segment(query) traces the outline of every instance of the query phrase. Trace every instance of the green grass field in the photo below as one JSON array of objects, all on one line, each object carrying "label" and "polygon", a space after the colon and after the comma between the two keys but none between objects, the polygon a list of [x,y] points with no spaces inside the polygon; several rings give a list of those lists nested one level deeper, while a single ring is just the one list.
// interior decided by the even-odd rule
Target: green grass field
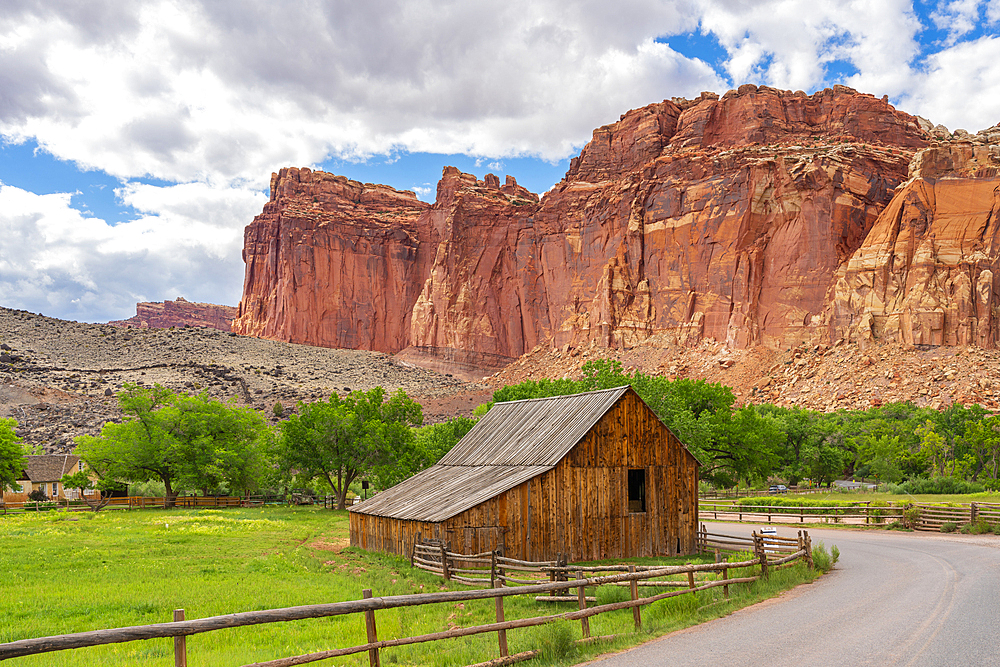
[{"label": "green grass field", "polygon": [[[348,548],[347,513],[309,508],[268,507],[258,509],[107,511],[96,514],[56,512],[0,517],[0,643],[34,637],[171,621],[173,609],[184,608],[188,619],[246,611],[359,599],[367,587],[377,596],[448,590],[441,579],[410,567],[407,560]],[[567,664],[724,614],[819,575],[798,566],[777,572],[767,583],[734,587],[731,601],[723,601],[721,588],[662,601],[644,609],[643,632],[633,634],[631,611],[604,614],[591,619],[592,635],[627,634],[617,641],[576,651],[567,641],[581,636],[578,622],[508,632],[511,653],[545,646],[551,655],[534,664]],[[362,615],[235,628],[188,637],[189,664],[223,667],[366,643]],[[493,600],[379,611],[377,621],[381,640],[494,622]],[[50,653],[7,661],[12,666],[173,665],[172,639],[161,639]],[[498,657],[495,634],[385,650],[382,655],[383,664],[452,666],[470,664]],[[575,609],[575,605],[538,603],[526,596],[506,599],[507,619],[550,614]],[[337,665],[367,665],[366,654],[336,660]],[[656,560],[662,563],[698,562],[690,558]],[[601,589],[599,596],[617,595],[620,591]]]}]

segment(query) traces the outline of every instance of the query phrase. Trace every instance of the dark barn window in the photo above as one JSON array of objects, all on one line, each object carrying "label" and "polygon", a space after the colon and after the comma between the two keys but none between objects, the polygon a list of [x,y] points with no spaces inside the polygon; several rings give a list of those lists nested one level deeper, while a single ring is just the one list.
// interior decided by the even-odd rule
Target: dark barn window
[{"label": "dark barn window", "polygon": [[645,488],[645,469],[630,469],[628,472],[628,500],[629,512],[640,513],[646,511]]}]

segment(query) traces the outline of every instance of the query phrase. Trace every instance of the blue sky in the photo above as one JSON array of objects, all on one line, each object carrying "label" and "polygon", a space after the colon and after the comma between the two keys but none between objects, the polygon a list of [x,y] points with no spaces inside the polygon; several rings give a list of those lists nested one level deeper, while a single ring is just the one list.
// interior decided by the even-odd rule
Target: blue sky
[{"label": "blue sky", "polygon": [[398,0],[369,3],[325,0],[289,5],[251,1],[96,0],[92,2],[7,0],[0,13],[0,305],[88,322],[130,317],[136,301],[174,298],[236,304],[243,284],[242,231],[265,202],[270,173],[284,166],[312,166],[360,180],[411,190],[431,202],[444,165],[476,174],[510,175],[539,194],[560,180],[594,128],[616,120],[624,111],[674,96],[694,97],[702,90],[721,92],[747,82],[809,92],[840,83],[889,99],[897,107],[953,128],[976,131],[1000,121],[1000,0],[903,1],[739,0],[638,0],[570,5],[552,0],[515,0],[462,3]]}]

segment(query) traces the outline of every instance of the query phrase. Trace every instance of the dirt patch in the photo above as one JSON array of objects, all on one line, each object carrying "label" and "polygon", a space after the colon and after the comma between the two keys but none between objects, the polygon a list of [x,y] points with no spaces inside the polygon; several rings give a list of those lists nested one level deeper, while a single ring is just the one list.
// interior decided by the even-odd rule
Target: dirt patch
[{"label": "dirt patch", "polygon": [[344,549],[350,546],[349,539],[344,538],[331,541],[317,541],[310,544],[309,546],[314,549],[336,553],[340,553]]}]

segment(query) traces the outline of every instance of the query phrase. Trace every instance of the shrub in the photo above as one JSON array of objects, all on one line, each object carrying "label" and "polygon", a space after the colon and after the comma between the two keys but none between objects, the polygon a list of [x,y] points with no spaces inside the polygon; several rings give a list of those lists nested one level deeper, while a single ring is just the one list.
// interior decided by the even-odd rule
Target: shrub
[{"label": "shrub", "polygon": [[975,534],[973,535],[987,534],[995,531],[994,525],[993,526],[983,519],[979,519],[974,523],[967,524],[962,527],[961,532],[964,534]]},{"label": "shrub", "polygon": [[32,501],[39,502],[43,502],[49,500],[48,496],[40,489],[35,489],[28,494],[28,499]]},{"label": "shrub", "polygon": [[824,543],[820,542],[812,549],[812,555],[814,566],[822,572],[827,572],[832,569],[835,564],[839,559],[839,549],[833,545],[829,551],[825,547]]},{"label": "shrub", "polygon": [[916,507],[910,506],[904,509],[902,518],[900,522],[903,528],[914,529],[920,520],[920,510]]},{"label": "shrub", "polygon": [[935,477],[928,479],[911,479],[895,487],[892,492],[898,494],[966,494],[983,492],[985,487],[981,484],[948,477]]},{"label": "shrub", "polygon": [[273,406],[272,411],[273,415],[277,418],[283,417],[284,408],[280,402],[276,402]]},{"label": "shrub", "polygon": [[958,524],[955,522],[944,522],[940,528],[940,532],[945,533],[950,533],[955,532],[958,528]]}]

